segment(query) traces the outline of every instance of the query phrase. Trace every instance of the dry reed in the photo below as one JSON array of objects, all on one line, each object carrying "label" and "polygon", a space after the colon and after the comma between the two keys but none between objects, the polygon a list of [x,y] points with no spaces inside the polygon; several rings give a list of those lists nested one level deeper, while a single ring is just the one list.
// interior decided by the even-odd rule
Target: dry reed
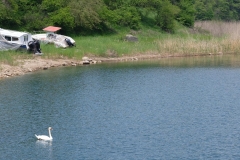
[{"label": "dry reed", "polygon": [[199,36],[200,35],[204,35],[204,34],[208,35],[212,35],[211,38],[204,38],[196,36],[190,36],[183,38],[167,38],[158,42],[157,41],[158,45],[159,53],[172,56],[179,56],[196,55],[219,54],[221,54],[240,53],[240,22],[228,22],[208,21],[205,21],[201,22],[197,22],[196,21],[194,30],[200,32]]},{"label": "dry reed", "polygon": [[231,39],[240,39],[240,22],[231,22],[213,21],[196,21],[194,27],[195,29],[199,29],[207,31],[211,34],[215,36],[225,36]]},{"label": "dry reed", "polygon": [[185,39],[184,40],[179,38],[180,39],[167,39],[163,41],[158,43],[159,49],[159,53],[162,53],[167,54],[173,56],[178,56],[197,55],[215,54],[232,53],[240,53],[240,39],[236,40],[237,39],[224,39],[222,40],[214,39],[206,41],[203,40]]}]

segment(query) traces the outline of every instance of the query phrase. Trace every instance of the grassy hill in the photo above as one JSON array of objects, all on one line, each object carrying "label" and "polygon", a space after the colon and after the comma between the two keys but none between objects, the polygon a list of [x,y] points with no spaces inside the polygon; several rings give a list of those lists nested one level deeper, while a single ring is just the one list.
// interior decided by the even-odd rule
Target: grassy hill
[{"label": "grassy hill", "polygon": [[[155,28],[148,28],[144,27],[140,30],[136,31],[124,28],[119,29],[114,32],[105,35],[77,36],[71,36],[76,42],[76,47],[68,48],[67,49],[57,48],[53,45],[47,44],[41,44],[41,48],[43,53],[42,58],[55,59],[53,58],[65,57],[69,58],[80,59],[84,56],[115,57],[127,56],[146,55],[146,54],[153,55],[160,55],[164,57],[175,56],[213,55],[224,54],[231,54],[240,53],[240,36],[239,34],[240,22],[231,22],[227,23],[223,22],[212,22],[196,22],[194,29],[187,28],[179,25],[177,28],[175,33],[168,33],[162,32]],[[33,56],[28,53],[16,51],[6,51],[0,53],[0,62],[5,63],[14,64],[14,59],[25,58],[30,58]],[[123,40],[127,34],[131,34],[139,39],[137,42],[130,42]]]}]

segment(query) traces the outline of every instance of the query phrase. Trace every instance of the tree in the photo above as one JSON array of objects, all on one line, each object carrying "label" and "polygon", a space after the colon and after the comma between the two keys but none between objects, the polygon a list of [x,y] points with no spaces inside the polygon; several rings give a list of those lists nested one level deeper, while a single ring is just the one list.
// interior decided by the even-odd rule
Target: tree
[{"label": "tree", "polygon": [[235,20],[240,20],[240,0],[231,0],[230,3],[230,9],[232,12],[234,21]]},{"label": "tree", "polygon": [[177,3],[176,3],[179,8],[180,8],[180,12],[177,15],[177,20],[182,24],[188,27],[192,27],[194,25],[195,17],[195,11],[194,4],[192,0],[181,0]]},{"label": "tree", "polygon": [[129,1],[127,0],[104,0],[105,5],[111,10],[115,10],[118,9],[123,6],[129,3]]},{"label": "tree", "polygon": [[102,0],[80,0],[82,1],[74,0],[70,0],[69,5],[70,11],[73,16],[75,25],[75,27],[79,27],[87,29],[97,29],[102,21],[101,16],[100,18],[99,13],[104,5]]},{"label": "tree", "polygon": [[161,28],[161,29],[169,32],[173,32],[174,30],[175,24],[175,20],[176,16],[179,12],[180,11],[179,7],[178,7],[174,5],[168,0],[132,0],[132,4],[136,6],[141,13],[142,11],[141,15],[146,17],[141,18],[143,19],[147,19],[145,18],[148,17],[152,17],[155,22],[155,24]]},{"label": "tree", "polygon": [[139,29],[140,25],[140,22],[141,18],[135,6],[130,5],[130,1],[116,0],[112,1],[108,0],[104,0],[106,6],[103,9],[101,13],[102,20],[107,24],[111,23],[110,24],[128,27],[132,29]]},{"label": "tree", "polygon": [[229,2],[225,0],[217,0],[216,2],[215,11],[214,9],[215,13],[214,15],[216,16],[214,18],[218,20],[230,20],[232,15],[231,14],[230,9]]},{"label": "tree", "polygon": [[176,15],[180,12],[180,10],[177,6],[173,5],[167,0],[163,0],[162,2],[159,1],[158,5],[155,4],[157,12],[156,19],[156,21],[157,25],[161,27],[161,29],[162,29],[168,32],[173,32],[175,27],[175,19]]},{"label": "tree", "polygon": [[239,20],[240,8],[240,0],[195,0],[196,18],[194,19],[199,20],[221,20],[228,21]]},{"label": "tree", "polygon": [[61,26],[65,32],[82,31],[102,30],[118,26],[128,27],[134,29],[139,29],[142,24],[150,26],[157,26],[162,30],[170,32],[174,32],[175,22],[177,21],[188,27],[192,27],[195,20],[223,20],[227,21],[238,20],[240,19],[240,0],[68,0],[70,1],[62,0],[4,0],[0,0],[0,26],[4,28],[26,30],[30,31],[35,30],[39,30],[49,25],[54,25]]},{"label": "tree", "polygon": [[196,11],[195,16],[195,20],[209,20],[213,19],[214,15],[213,7],[214,3],[208,0],[197,0],[195,3],[195,7]]},{"label": "tree", "polygon": [[16,2],[13,0],[6,0],[4,1],[0,1],[0,23],[3,27],[7,27],[7,28],[19,25],[21,24],[20,16],[18,14],[18,10],[19,12],[18,7],[17,2]]},{"label": "tree", "polygon": [[55,1],[49,0],[43,0],[40,8],[43,16],[43,20],[45,24],[44,28],[45,27],[48,25],[55,25],[60,26],[64,29],[63,30],[62,32],[66,32],[72,30],[74,27],[74,19],[72,13],[71,15],[70,7],[68,7],[68,2],[64,0],[53,0]]}]

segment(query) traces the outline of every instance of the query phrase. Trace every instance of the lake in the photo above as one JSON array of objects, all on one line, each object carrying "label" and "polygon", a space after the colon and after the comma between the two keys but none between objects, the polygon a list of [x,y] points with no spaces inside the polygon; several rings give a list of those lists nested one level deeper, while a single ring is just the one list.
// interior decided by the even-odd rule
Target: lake
[{"label": "lake", "polygon": [[[86,66],[58,68],[32,73],[22,76],[0,80],[0,159],[35,159],[62,160],[69,159],[102,159],[107,160],[140,159],[149,160],[158,159],[169,160],[206,159],[210,160],[221,159],[240,159],[240,77],[240,56],[210,56],[208,57],[172,58],[134,62],[110,63]],[[53,142],[38,141],[34,135],[39,134],[49,135],[47,130],[51,125],[52,129]]]}]

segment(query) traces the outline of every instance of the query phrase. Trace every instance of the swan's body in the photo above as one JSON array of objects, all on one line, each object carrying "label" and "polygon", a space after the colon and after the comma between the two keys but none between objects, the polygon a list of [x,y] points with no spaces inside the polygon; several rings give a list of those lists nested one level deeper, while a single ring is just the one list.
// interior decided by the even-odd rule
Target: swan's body
[{"label": "swan's body", "polygon": [[49,136],[43,135],[36,135],[35,133],[35,135],[38,140],[42,140],[49,141],[53,139],[51,135],[51,132],[52,128],[50,127],[48,128],[49,134]]}]

